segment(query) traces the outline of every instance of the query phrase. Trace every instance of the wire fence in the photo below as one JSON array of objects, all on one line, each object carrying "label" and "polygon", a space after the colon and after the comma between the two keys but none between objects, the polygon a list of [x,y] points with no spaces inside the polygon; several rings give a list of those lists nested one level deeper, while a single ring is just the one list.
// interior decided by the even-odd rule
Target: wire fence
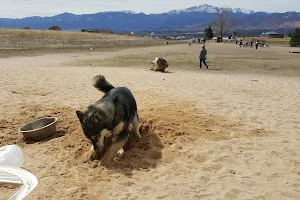
[{"label": "wire fence", "polygon": [[62,49],[66,48],[67,49],[74,48],[78,49],[79,48],[98,48],[119,47],[142,46],[160,44],[164,44],[167,42],[164,40],[158,39],[154,39],[120,40],[68,40],[64,40],[42,39],[36,39],[34,40],[16,40],[0,41],[0,50],[10,50],[25,49],[23,50],[30,49]]}]

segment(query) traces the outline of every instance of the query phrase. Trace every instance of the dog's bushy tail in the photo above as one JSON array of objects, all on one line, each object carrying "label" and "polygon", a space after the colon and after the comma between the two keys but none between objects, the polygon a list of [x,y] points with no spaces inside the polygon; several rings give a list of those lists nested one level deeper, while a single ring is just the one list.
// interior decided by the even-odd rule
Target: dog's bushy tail
[{"label": "dog's bushy tail", "polygon": [[106,80],[104,76],[100,75],[97,76],[96,75],[93,79],[93,86],[101,91],[105,93],[107,93],[112,89],[115,87],[113,86],[108,82]]}]

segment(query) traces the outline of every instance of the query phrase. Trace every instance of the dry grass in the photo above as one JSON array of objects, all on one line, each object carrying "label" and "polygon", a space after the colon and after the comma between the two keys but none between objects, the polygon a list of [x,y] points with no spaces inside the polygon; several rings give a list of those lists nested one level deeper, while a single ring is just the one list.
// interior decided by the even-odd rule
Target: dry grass
[{"label": "dry grass", "polygon": [[257,37],[246,37],[244,38],[235,38],[238,40],[243,39],[245,41],[250,41],[248,40],[252,41],[251,40],[255,41],[259,40],[260,41],[265,41],[269,44],[278,45],[285,45],[283,46],[289,45],[290,38],[273,38]]},{"label": "dry grass", "polygon": [[[231,44],[209,44],[208,42],[207,47],[208,51],[207,62],[209,66],[210,72],[219,73],[242,73],[265,74],[292,76],[300,76],[300,56],[295,54],[288,53],[289,48],[281,47],[260,48],[256,51],[255,48],[240,48],[239,46]],[[91,66],[98,67],[96,66],[119,67],[137,67],[147,69],[149,69],[151,65],[151,61],[156,57],[164,57],[168,62],[170,66],[167,70],[172,71],[172,69],[189,70],[198,70],[199,62],[198,53],[201,46],[199,45],[194,45],[191,47],[187,46],[180,46],[180,50],[174,46],[174,52],[165,53],[154,51],[150,53],[148,52],[132,53],[128,55],[117,56],[112,58],[100,59],[86,59],[67,64],[67,65],[78,66]]]},{"label": "dry grass", "polygon": [[136,40],[141,39],[143,38],[139,38],[131,36],[114,34],[93,33],[83,32],[60,31],[46,30],[39,30],[17,29],[0,29],[0,41],[21,40],[33,40],[38,39],[59,40]]},{"label": "dry grass", "polygon": [[[113,51],[127,48],[138,47],[146,47],[164,44],[166,40],[158,39],[146,38],[124,35],[113,34],[97,33],[79,32],[63,31],[41,30],[12,29],[0,29],[0,57],[20,56],[27,56],[38,55],[46,53],[63,53],[68,52],[91,51]],[[182,43],[182,41],[175,41],[172,43]]]},{"label": "dry grass", "polygon": [[157,46],[162,45],[162,42],[158,41],[146,41],[138,43],[139,42],[130,43],[132,44],[126,43],[116,44],[115,41],[110,42],[112,43],[106,44],[102,44],[93,46],[91,45],[82,46],[78,45],[70,46],[64,46],[60,45],[56,46],[44,46],[39,48],[21,49],[0,49],[0,58],[6,58],[16,56],[35,56],[42,55],[48,53],[66,53],[87,52],[115,52],[121,50],[140,47],[146,47]]}]

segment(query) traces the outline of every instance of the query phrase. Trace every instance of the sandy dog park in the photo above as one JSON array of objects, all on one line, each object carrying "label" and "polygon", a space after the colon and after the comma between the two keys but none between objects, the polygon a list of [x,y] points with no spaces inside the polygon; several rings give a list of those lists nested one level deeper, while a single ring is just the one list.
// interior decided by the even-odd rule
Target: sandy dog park
[{"label": "sandy dog park", "polygon": [[[0,59],[0,145],[16,144],[21,147],[25,155],[24,168],[37,176],[39,183],[27,199],[159,199],[173,200],[177,199],[234,200],[261,200],[300,199],[300,54],[290,54],[291,48],[275,46],[260,49],[242,48],[234,44],[207,43],[207,58],[209,69],[199,69],[198,58],[201,44],[175,44],[125,49],[116,51],[60,53],[50,53],[41,55],[4,57]],[[104,75],[108,81],[116,86],[125,86],[131,89],[136,99],[141,120],[141,130],[142,139],[135,138],[130,150],[125,152],[119,161],[109,168],[98,165],[88,160],[85,155],[90,147],[90,142],[84,136],[75,112],[100,98],[103,94],[91,86],[91,78],[99,74]],[[55,136],[39,142],[25,141],[17,129],[24,123],[45,116],[59,117]],[[168,73],[154,72],[150,70],[150,62],[156,57],[164,57],[169,63]],[[13,187],[2,187],[0,199],[8,199],[17,189]]]}]

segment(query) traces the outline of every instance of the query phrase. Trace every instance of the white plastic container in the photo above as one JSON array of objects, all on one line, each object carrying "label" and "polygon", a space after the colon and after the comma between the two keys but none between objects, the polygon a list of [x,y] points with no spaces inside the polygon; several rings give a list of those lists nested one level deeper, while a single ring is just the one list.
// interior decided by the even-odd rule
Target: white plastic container
[{"label": "white plastic container", "polygon": [[16,145],[9,145],[1,147],[0,148],[0,165],[3,165],[16,167],[20,167],[23,165],[24,161],[24,155],[21,149],[21,148]]}]

